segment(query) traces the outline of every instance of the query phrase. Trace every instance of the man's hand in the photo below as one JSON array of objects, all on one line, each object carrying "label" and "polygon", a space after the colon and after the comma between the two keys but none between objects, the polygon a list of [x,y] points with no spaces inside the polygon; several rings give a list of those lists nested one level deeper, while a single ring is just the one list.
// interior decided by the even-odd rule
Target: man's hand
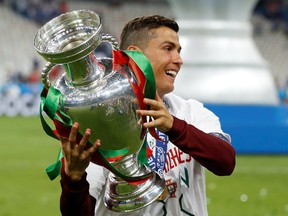
[{"label": "man's hand", "polygon": [[170,114],[162,100],[159,96],[157,92],[154,100],[146,98],[144,99],[144,103],[150,106],[150,110],[137,110],[136,113],[140,116],[149,116],[153,118],[153,120],[149,122],[144,123],[143,126],[147,128],[154,127],[158,129],[160,131],[164,133],[169,131],[172,127],[173,123],[173,116]]},{"label": "man's hand", "polygon": [[91,129],[86,129],[86,130],[79,144],[77,143],[76,142],[77,134],[79,130],[79,125],[76,121],[72,127],[69,136],[69,138],[63,137],[59,137],[61,143],[61,147],[64,155],[65,163],[65,173],[69,176],[72,181],[76,181],[80,180],[89,164],[91,157],[92,154],[99,148],[100,144],[100,140],[96,140],[93,146],[91,146],[87,149],[85,149],[91,133]]}]

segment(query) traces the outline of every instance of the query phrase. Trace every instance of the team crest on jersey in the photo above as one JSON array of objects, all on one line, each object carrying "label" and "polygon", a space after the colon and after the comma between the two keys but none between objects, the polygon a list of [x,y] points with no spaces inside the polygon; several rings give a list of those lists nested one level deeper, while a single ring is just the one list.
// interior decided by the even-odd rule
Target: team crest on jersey
[{"label": "team crest on jersey", "polygon": [[169,180],[166,180],[165,185],[166,183],[166,188],[167,188],[170,195],[170,198],[176,198],[176,195],[175,195],[177,187],[177,183],[176,182],[172,182],[170,178]]}]

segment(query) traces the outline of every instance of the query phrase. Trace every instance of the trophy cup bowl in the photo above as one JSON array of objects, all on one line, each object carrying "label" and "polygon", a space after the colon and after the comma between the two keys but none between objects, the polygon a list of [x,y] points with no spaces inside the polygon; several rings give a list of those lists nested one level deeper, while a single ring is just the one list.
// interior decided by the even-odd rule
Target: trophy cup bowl
[{"label": "trophy cup bowl", "polygon": [[[53,87],[61,92],[61,101],[57,104],[58,110],[70,117],[73,122],[80,122],[80,133],[83,134],[86,128],[91,128],[92,132],[90,139],[91,144],[98,138],[102,141],[99,151],[104,155],[104,160],[108,161],[113,169],[108,177],[105,194],[104,203],[108,209],[118,212],[128,212],[137,210],[148,205],[158,198],[164,190],[165,182],[158,174],[139,162],[137,157],[140,150],[144,144],[144,140],[141,136],[142,127],[137,124],[139,117],[135,114],[139,106],[138,99],[130,83],[138,84],[133,72],[126,64],[113,64],[113,58],[97,58],[94,51],[101,42],[109,42],[114,50],[118,50],[118,45],[114,38],[109,35],[102,33],[101,17],[94,12],[87,10],[79,10],[65,13],[44,24],[37,32],[34,39],[34,46],[37,52],[48,62],[42,73],[42,81],[47,91],[52,86],[49,77],[50,70],[59,63],[66,71],[53,83]],[[117,173],[135,179],[132,183],[119,177]]]}]

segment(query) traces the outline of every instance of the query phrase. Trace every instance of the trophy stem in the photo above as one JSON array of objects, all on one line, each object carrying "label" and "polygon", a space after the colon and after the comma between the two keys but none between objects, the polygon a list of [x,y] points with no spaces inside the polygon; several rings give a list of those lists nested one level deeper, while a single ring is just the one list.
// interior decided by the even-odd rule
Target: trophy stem
[{"label": "trophy stem", "polygon": [[147,169],[142,166],[139,165],[136,154],[132,154],[130,155],[129,155],[117,162],[114,162],[113,165],[117,170],[125,175],[131,175],[135,176],[135,175],[139,176],[142,174],[147,174]]},{"label": "trophy stem", "polygon": [[150,204],[156,200],[163,192],[165,187],[165,180],[156,173],[154,171],[152,177],[145,181],[137,184],[131,184],[123,180],[114,174],[110,173],[108,177],[108,182],[106,186],[106,190],[104,199],[104,203],[107,208],[113,211],[118,212],[131,212],[142,208]]},{"label": "trophy stem", "polygon": [[95,55],[93,51],[92,53],[91,53],[87,56],[77,61],[65,64],[63,64],[66,74],[66,79],[70,85],[74,86],[78,86],[87,85],[94,81],[103,77],[104,75],[104,71],[100,68]]},{"label": "trophy stem", "polygon": [[113,173],[109,173],[106,189],[105,195],[104,202],[107,208],[113,211],[120,212],[129,212],[137,210],[142,208],[150,204],[154,201],[163,193],[165,186],[165,180],[159,176],[156,172],[152,172],[150,168],[143,165],[141,167],[136,158],[136,153],[127,157],[120,163],[113,164],[120,171],[127,174],[135,176],[140,176],[151,172],[151,177],[145,180],[141,180],[137,182],[128,182],[119,177]]}]

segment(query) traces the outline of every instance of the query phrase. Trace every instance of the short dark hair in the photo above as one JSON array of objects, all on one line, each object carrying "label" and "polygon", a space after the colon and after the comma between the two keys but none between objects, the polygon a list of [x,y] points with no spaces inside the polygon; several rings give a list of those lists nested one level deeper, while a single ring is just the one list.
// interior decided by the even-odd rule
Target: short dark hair
[{"label": "short dark hair", "polygon": [[179,27],[177,23],[172,19],[164,17],[165,16],[156,15],[152,15],[150,16],[146,16],[138,17],[132,20],[125,25],[122,31],[120,38],[120,49],[122,50],[127,49],[129,45],[135,45],[141,47],[139,48],[144,48],[147,42],[151,38],[153,34],[154,33],[149,30],[160,28],[158,27],[167,27],[177,32],[179,31]]}]

